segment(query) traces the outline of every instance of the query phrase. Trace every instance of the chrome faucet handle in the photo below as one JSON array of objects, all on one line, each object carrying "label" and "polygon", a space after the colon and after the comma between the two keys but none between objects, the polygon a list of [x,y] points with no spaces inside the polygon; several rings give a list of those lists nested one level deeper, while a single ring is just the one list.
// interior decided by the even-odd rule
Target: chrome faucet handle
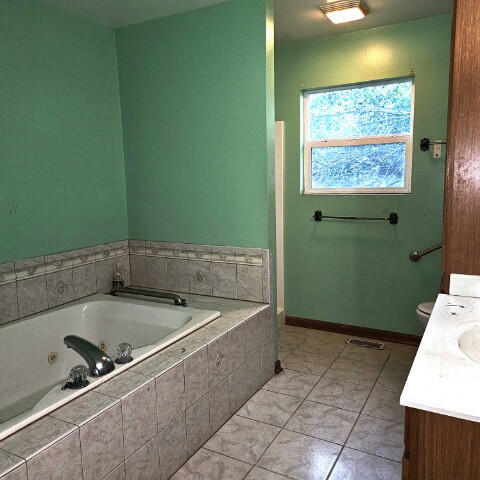
[{"label": "chrome faucet handle", "polygon": [[132,353],[132,346],[128,343],[121,343],[117,346],[116,351],[116,356],[115,363],[120,364],[125,364],[130,362],[133,360]]},{"label": "chrome faucet handle", "polygon": [[62,388],[62,390],[68,389],[78,389],[86,387],[89,383],[87,378],[88,376],[89,370],[86,366],[82,365],[77,365],[70,370],[70,373],[65,384]]}]

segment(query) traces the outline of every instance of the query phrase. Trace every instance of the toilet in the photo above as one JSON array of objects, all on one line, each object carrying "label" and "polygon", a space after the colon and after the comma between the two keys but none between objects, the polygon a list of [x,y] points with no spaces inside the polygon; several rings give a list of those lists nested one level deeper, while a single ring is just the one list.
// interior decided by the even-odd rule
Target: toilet
[{"label": "toilet", "polygon": [[426,327],[432,312],[435,302],[426,302],[418,305],[416,312],[418,319],[425,329]]}]

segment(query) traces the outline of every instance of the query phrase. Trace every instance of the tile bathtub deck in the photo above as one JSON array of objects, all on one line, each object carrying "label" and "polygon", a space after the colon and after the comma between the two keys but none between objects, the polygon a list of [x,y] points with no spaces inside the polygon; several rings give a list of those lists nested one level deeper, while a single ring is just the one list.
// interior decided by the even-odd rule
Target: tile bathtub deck
[{"label": "tile bathtub deck", "polygon": [[367,480],[400,480],[403,449],[403,432],[404,410],[399,404],[399,397],[417,348],[388,342],[382,352],[344,344],[348,336],[288,326],[279,331],[279,355],[285,370],[271,380],[243,407],[173,476],[173,480]]}]

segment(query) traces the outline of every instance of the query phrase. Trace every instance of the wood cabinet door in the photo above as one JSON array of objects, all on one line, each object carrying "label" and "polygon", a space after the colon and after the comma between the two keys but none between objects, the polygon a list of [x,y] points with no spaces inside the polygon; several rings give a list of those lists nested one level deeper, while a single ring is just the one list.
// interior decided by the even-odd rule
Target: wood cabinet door
[{"label": "wood cabinet door", "polygon": [[403,480],[480,480],[480,423],[472,422],[456,418],[415,409],[406,408],[406,427],[405,452],[403,462]]}]

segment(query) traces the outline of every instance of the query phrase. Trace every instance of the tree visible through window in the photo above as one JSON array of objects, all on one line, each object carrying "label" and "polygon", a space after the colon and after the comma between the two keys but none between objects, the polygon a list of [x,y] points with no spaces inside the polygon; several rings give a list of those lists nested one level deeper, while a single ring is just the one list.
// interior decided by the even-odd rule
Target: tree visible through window
[{"label": "tree visible through window", "polygon": [[305,193],[410,193],[411,150],[413,115],[413,78],[304,92],[304,151]]}]

